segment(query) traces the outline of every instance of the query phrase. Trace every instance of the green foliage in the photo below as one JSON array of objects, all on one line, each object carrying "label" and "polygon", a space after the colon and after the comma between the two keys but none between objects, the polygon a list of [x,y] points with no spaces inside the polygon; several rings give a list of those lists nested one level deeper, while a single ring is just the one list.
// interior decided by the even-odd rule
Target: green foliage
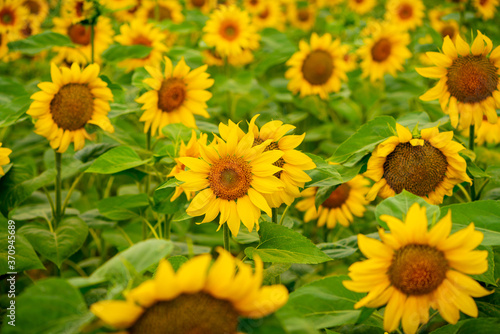
[{"label": "green foliage", "polygon": [[148,46],[142,45],[123,45],[115,44],[112,45],[102,53],[103,59],[110,62],[117,62],[122,61],[128,59],[132,59],[134,58],[139,59],[147,57],[150,53],[153,48]]},{"label": "green foliage", "polygon": [[57,47],[66,46],[70,47],[74,45],[73,44],[68,36],[53,32],[49,31],[46,31],[39,34],[28,37],[24,39],[19,40],[10,42],[8,44],[9,49],[13,51],[18,51],[24,54],[34,55],[42,51],[51,49],[52,47],[59,46]]},{"label": "green foliage", "polygon": [[86,172],[89,173],[112,174],[116,173],[133,168],[146,164],[149,160],[142,160],[136,152],[131,148],[127,146],[120,146],[114,148],[99,156],[87,170]]}]

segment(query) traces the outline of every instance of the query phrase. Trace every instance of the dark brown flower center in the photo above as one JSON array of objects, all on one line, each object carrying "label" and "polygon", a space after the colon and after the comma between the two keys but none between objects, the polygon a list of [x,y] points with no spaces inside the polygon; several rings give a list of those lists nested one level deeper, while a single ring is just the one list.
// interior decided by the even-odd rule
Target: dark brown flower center
[{"label": "dark brown flower center", "polygon": [[315,50],[308,55],[304,61],[301,69],[305,80],[307,80],[310,84],[315,85],[321,85],[326,83],[330,78],[333,72],[334,68],[333,60],[331,56],[328,52],[321,50]]},{"label": "dark brown flower center", "polygon": [[266,19],[269,15],[270,14],[269,7],[270,6],[266,6],[264,10],[260,12],[258,16],[262,19]]},{"label": "dark brown flower center", "polygon": [[337,187],[330,195],[322,204],[323,207],[330,208],[337,208],[342,206],[347,200],[349,196],[351,189],[351,188],[348,184],[344,183]]},{"label": "dark brown flower center", "polygon": [[441,34],[443,38],[447,36],[449,36],[452,40],[455,35],[455,29],[454,27],[450,25],[447,25],[443,27],[441,31]]},{"label": "dark brown flower center", "polygon": [[396,193],[400,193],[404,189],[418,196],[425,196],[435,190],[439,184],[445,177],[448,164],[445,155],[438,149],[432,146],[428,141],[424,141],[424,146],[414,146],[409,143],[401,143],[396,146],[393,152],[388,155],[383,166],[384,170],[383,176],[386,180],[388,184]]},{"label": "dark brown flower center", "polygon": [[382,38],[376,42],[372,47],[371,51],[372,59],[377,62],[382,62],[386,60],[391,54],[392,46],[391,42],[386,38]]},{"label": "dark brown flower center", "polygon": [[39,13],[41,8],[40,7],[39,3],[36,3],[38,2],[31,0],[27,0],[29,1],[24,1],[23,5],[24,4],[29,9],[30,13],[34,14],[38,14]]},{"label": "dark brown flower center", "polygon": [[163,81],[160,88],[158,92],[158,108],[165,112],[170,112],[181,106],[185,99],[186,95],[186,85],[182,79],[170,78]]},{"label": "dark brown flower center", "polygon": [[304,22],[308,21],[310,16],[309,11],[306,9],[299,9],[297,15],[298,20]]},{"label": "dark brown flower center", "polygon": [[191,2],[193,6],[198,7],[200,8],[204,6],[206,1],[204,0],[192,0],[192,2]]},{"label": "dark brown flower center", "polygon": [[50,104],[50,110],[54,122],[61,128],[65,130],[77,130],[84,127],[91,118],[93,113],[94,101],[93,96],[87,85],[71,83],[65,85],[60,88],[59,92],[55,95]]},{"label": "dark brown flower center", "polygon": [[447,84],[450,95],[456,97],[459,102],[468,103],[474,103],[482,101],[491,96],[493,92],[497,89],[498,81],[497,67],[493,64],[485,57],[481,55],[477,56],[471,55],[466,55],[468,56],[456,58],[448,69],[448,80]]},{"label": "dark brown flower center", "polygon": [[[160,5],[158,7],[159,14],[158,19],[159,21],[168,20],[172,20],[172,11],[167,7]],[[148,13],[148,18],[151,19],[156,19],[156,6],[152,8],[151,8]]]},{"label": "dark brown flower center", "polygon": [[15,23],[15,13],[9,8],[4,7],[0,12],[0,22],[5,25],[14,25]]},{"label": "dark brown flower center", "polygon": [[252,181],[251,165],[241,157],[229,156],[222,157],[215,163],[211,166],[208,178],[210,187],[216,196],[225,200],[235,200],[246,195]]},{"label": "dark brown flower center", "polygon": [[430,293],[436,290],[446,277],[446,273],[449,267],[448,263],[443,253],[435,248],[427,245],[422,245],[410,244],[395,251],[391,266],[389,267],[388,274],[390,280],[393,285],[402,292],[409,295],[422,295]]},{"label": "dark brown flower center", "polygon": [[[277,142],[273,142],[267,146],[266,147],[263,152],[266,152],[272,150],[279,150],[279,146]],[[284,159],[280,157],[277,161],[272,164],[277,167],[282,168],[283,167],[285,163]],[[254,141],[253,146],[257,146],[265,141],[260,138],[256,138]],[[276,176],[274,177],[280,178],[282,171],[280,171],[272,175]]]},{"label": "dark brown flower center", "polygon": [[150,46],[152,45],[152,41],[149,38],[142,35],[139,35],[132,40],[132,44],[135,45],[139,45]]},{"label": "dark brown flower center", "polygon": [[231,41],[237,38],[239,34],[239,28],[237,22],[227,20],[223,22],[222,23],[219,30],[221,37],[227,40]]},{"label": "dark brown flower center", "polygon": [[238,320],[238,313],[234,308],[230,302],[217,299],[206,293],[201,292],[193,294],[183,294],[172,300],[159,302],[148,308],[145,312],[128,331],[131,334],[229,334],[234,334],[237,332]]},{"label": "dark brown flower center", "polygon": [[398,9],[398,14],[401,19],[405,20],[411,18],[413,15],[413,7],[408,4],[402,4]]},{"label": "dark brown flower center", "polygon": [[73,43],[83,45],[89,45],[91,41],[91,31],[90,26],[84,26],[80,24],[73,24],[69,26],[67,31],[68,35]]},{"label": "dark brown flower center", "polygon": [[483,6],[488,3],[488,0],[480,0],[479,2],[481,6]]},{"label": "dark brown flower center", "polygon": [[84,1],[79,1],[75,3],[75,11],[78,17],[81,17],[83,15]]},{"label": "dark brown flower center", "polygon": [[32,32],[31,23],[30,21],[27,21],[25,25],[21,30],[21,34],[22,33],[24,37],[28,37],[31,36],[33,31]]}]

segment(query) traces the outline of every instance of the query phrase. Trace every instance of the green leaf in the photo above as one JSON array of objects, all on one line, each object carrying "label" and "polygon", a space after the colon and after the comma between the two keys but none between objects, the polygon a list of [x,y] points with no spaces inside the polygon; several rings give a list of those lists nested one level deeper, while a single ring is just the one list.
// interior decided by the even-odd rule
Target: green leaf
[{"label": "green leaf", "polygon": [[418,123],[418,128],[421,129],[426,128],[426,124],[430,123],[430,119],[428,114],[425,112],[409,112],[411,113],[406,113],[397,119],[397,123],[401,124],[401,125],[410,129],[411,131]]},{"label": "green leaf", "polygon": [[183,194],[173,201],[171,199],[176,189],[172,187],[166,187],[168,188],[163,188],[155,190],[153,199],[155,204],[151,208],[156,212],[164,214],[173,214],[180,211],[184,211],[183,208],[186,202],[186,198]]},{"label": "green leaf", "polygon": [[117,62],[122,61],[128,59],[141,59],[147,57],[150,53],[153,48],[145,45],[127,45],[113,44],[107,49],[102,53],[102,57],[105,61],[112,62]]},{"label": "green leaf", "polygon": [[70,217],[61,221],[55,232],[51,232],[45,225],[33,224],[26,225],[19,229],[19,233],[24,235],[33,246],[35,250],[48,259],[53,262],[60,268],[63,261],[67,259],[81,248],[88,234],[88,226],[84,221],[77,217]]},{"label": "green leaf", "polygon": [[85,171],[88,173],[111,174],[115,173],[140,166],[145,164],[150,160],[142,160],[135,151],[131,148],[127,146],[119,146],[108,151],[95,160],[93,164]]},{"label": "green leaf", "polygon": [[[333,243],[321,243],[316,246],[332,259],[339,259],[347,257],[355,253],[358,249],[357,236],[355,235],[338,241]],[[375,233],[366,234],[367,237],[374,238],[379,238],[378,232],[373,232]]]},{"label": "green leaf", "polygon": [[179,255],[175,256],[171,256],[168,260],[171,264],[175,272],[176,271],[184,264],[184,263],[188,261],[188,257],[187,259],[186,257]]},{"label": "green leaf", "polygon": [[484,246],[480,246],[476,249],[479,250],[486,250],[488,253],[488,259],[487,257],[488,264],[488,268],[486,272],[482,274],[478,275],[471,275],[474,279],[489,284],[496,286],[497,286],[497,284],[495,280],[495,274],[494,276],[495,271],[494,252],[493,253],[492,247]]},{"label": "green leaf", "polygon": [[288,270],[291,266],[291,264],[289,263],[273,263],[273,264],[265,269],[264,268],[263,275],[263,284],[273,284],[274,282],[274,278],[282,274]]},{"label": "green leaf", "polygon": [[48,50],[55,46],[67,46],[71,47],[73,45],[69,37],[61,34],[49,31],[46,31],[39,34],[30,36],[30,37],[16,41],[10,42],[8,43],[9,51],[18,51],[25,54],[32,55],[36,54],[44,50]]},{"label": "green leaf", "polygon": [[74,154],[74,158],[79,160],[85,163],[96,159],[116,146],[115,144],[105,143],[98,143],[96,144],[92,144],[86,145],[83,149],[78,151]]},{"label": "green leaf", "polygon": [[149,206],[148,196],[145,194],[137,194],[135,195],[125,195],[106,198],[98,202],[97,206],[101,215],[109,219],[116,220],[125,220],[130,219],[136,217],[140,215],[140,211],[144,209]]},{"label": "green leaf", "polygon": [[172,177],[157,187],[155,191],[166,189],[174,187],[174,188],[179,186],[183,184],[184,182],[178,180],[174,177]]},{"label": "green leaf", "polygon": [[453,232],[466,227],[472,222],[475,224],[476,230],[481,231],[484,235],[483,246],[491,246],[500,245],[500,201],[488,200],[456,204],[441,207],[441,217],[445,216],[450,209],[452,213]]},{"label": "green leaf", "polygon": [[[373,151],[374,148],[380,143],[390,137],[395,135],[396,121],[391,116],[379,116],[363,125],[350,137],[339,146],[330,160],[334,162],[343,163],[349,160],[349,164],[354,164],[358,161],[365,155]],[[354,156],[354,159],[349,159]]]},{"label": "green leaf", "polygon": [[300,263],[315,264],[325,262],[331,259],[318,249],[309,239],[294,231],[286,227],[268,222],[262,222],[259,229],[260,243],[257,247],[246,247],[245,254],[252,260],[256,254],[265,262],[292,263]]},{"label": "green leaf", "polygon": [[191,138],[192,130],[183,124],[181,123],[172,123],[174,124],[169,124],[162,128],[162,132],[166,137],[170,138],[173,142],[178,143],[182,140],[186,142]]},{"label": "green leaf", "polygon": [[500,325],[500,318],[479,318],[477,319],[470,319],[459,321],[455,325],[450,324],[446,325],[435,330],[430,333],[434,334],[458,334],[481,333],[497,333]]},{"label": "green leaf", "polygon": [[418,203],[421,207],[423,206],[427,208],[426,213],[429,225],[440,216],[440,210],[439,206],[429,204],[424,199],[405,190],[404,189],[401,193],[393,197],[388,198],[382,201],[375,209],[375,215],[379,224],[386,229],[389,229],[386,223],[380,219],[380,216],[384,214],[395,217],[401,220],[406,216],[409,209],[414,203]]}]

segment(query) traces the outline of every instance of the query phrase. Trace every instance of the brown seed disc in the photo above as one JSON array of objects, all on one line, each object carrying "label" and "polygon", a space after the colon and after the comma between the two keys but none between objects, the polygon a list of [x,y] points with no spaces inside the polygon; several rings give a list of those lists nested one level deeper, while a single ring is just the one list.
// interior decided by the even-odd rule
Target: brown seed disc
[{"label": "brown seed disc", "polygon": [[68,27],[67,33],[72,42],[76,44],[85,45],[89,45],[91,41],[91,31],[90,26],[84,26],[80,24],[73,24]]},{"label": "brown seed disc", "polygon": [[310,53],[305,59],[303,63],[301,71],[302,71],[304,79],[313,85],[321,85],[326,83],[330,78],[333,72],[334,66],[332,56],[328,52],[321,50],[315,50]]},{"label": "brown seed disc", "polygon": [[[158,5],[159,13],[159,18],[158,16],[159,21],[168,20],[172,20],[172,11],[168,8],[160,5],[159,7]],[[148,11],[148,18],[151,19],[156,19],[156,6],[154,7]]]},{"label": "brown seed disc", "polygon": [[310,15],[308,10],[306,9],[299,9],[297,13],[297,17],[299,21],[303,22],[307,22],[309,19]]},{"label": "brown seed disc", "polygon": [[258,16],[262,19],[266,19],[269,15],[270,14],[269,10],[269,6],[265,6],[267,7],[262,11],[260,12]]},{"label": "brown seed disc", "polygon": [[403,20],[406,20],[412,17],[413,15],[413,7],[408,4],[402,4],[398,9],[398,13],[399,17]]},{"label": "brown seed disc", "polygon": [[4,7],[0,12],[0,22],[4,25],[14,25],[16,21],[16,17],[14,12],[13,12],[11,8]]},{"label": "brown seed disc", "polygon": [[[273,142],[267,146],[266,147],[263,152],[264,152],[272,150],[279,150],[279,146],[277,142]],[[280,157],[277,161],[272,164],[277,167],[282,168],[283,167],[285,163],[284,159]],[[265,141],[260,138],[256,138],[254,141],[253,146],[257,146]],[[279,179],[281,175],[282,171],[272,174]]]},{"label": "brown seed disc", "polygon": [[246,195],[252,181],[251,165],[241,157],[231,156],[221,157],[216,163],[214,163],[210,168],[208,179],[210,187],[216,196],[225,200],[235,200]]},{"label": "brown seed disc", "polygon": [[86,1],[79,1],[75,3],[75,11],[78,17],[82,16],[83,14],[84,2]]},{"label": "brown seed disc", "polygon": [[392,46],[391,42],[386,38],[382,38],[376,42],[372,47],[371,51],[372,59],[377,62],[382,62],[386,60],[391,54]]},{"label": "brown seed disc", "polygon": [[165,112],[170,112],[181,106],[185,99],[186,95],[186,85],[182,79],[170,78],[163,81],[160,88],[158,92],[158,108]]},{"label": "brown seed disc", "polygon": [[193,6],[198,7],[200,8],[204,6],[206,1],[204,0],[192,0],[192,2],[191,2]]},{"label": "brown seed disc", "polygon": [[443,38],[447,36],[451,37],[449,38],[452,39],[453,39],[455,35],[455,29],[454,27],[450,25],[445,25],[441,30],[441,34]]},{"label": "brown seed disc", "polygon": [[222,22],[219,29],[219,33],[221,37],[227,40],[232,41],[236,39],[239,35],[240,31],[240,29],[237,23],[237,22],[232,21],[226,19],[226,20]]},{"label": "brown seed disc", "polygon": [[40,11],[40,6],[37,2],[32,0],[27,0],[29,1],[26,1],[22,4],[29,8],[30,13],[34,14],[38,14]]},{"label": "brown seed disc", "polygon": [[338,208],[342,206],[347,200],[349,196],[351,188],[348,184],[344,183],[337,187],[330,195],[321,205],[324,207],[329,208]]},{"label": "brown seed disc", "polygon": [[89,88],[84,84],[76,84],[73,83],[64,85],[60,88],[59,92],[55,95],[50,104],[50,110],[54,122],[61,128],[65,130],[77,130],[84,127],[91,118],[93,113],[94,104],[94,100]]}]

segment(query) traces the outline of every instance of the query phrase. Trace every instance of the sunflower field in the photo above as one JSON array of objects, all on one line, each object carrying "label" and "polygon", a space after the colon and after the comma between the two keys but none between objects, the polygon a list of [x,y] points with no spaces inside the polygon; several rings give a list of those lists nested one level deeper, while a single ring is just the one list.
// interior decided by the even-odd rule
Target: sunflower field
[{"label": "sunflower field", "polygon": [[500,324],[500,53],[500,0],[0,0],[0,332],[6,334],[243,334],[409,334],[499,333]]}]

